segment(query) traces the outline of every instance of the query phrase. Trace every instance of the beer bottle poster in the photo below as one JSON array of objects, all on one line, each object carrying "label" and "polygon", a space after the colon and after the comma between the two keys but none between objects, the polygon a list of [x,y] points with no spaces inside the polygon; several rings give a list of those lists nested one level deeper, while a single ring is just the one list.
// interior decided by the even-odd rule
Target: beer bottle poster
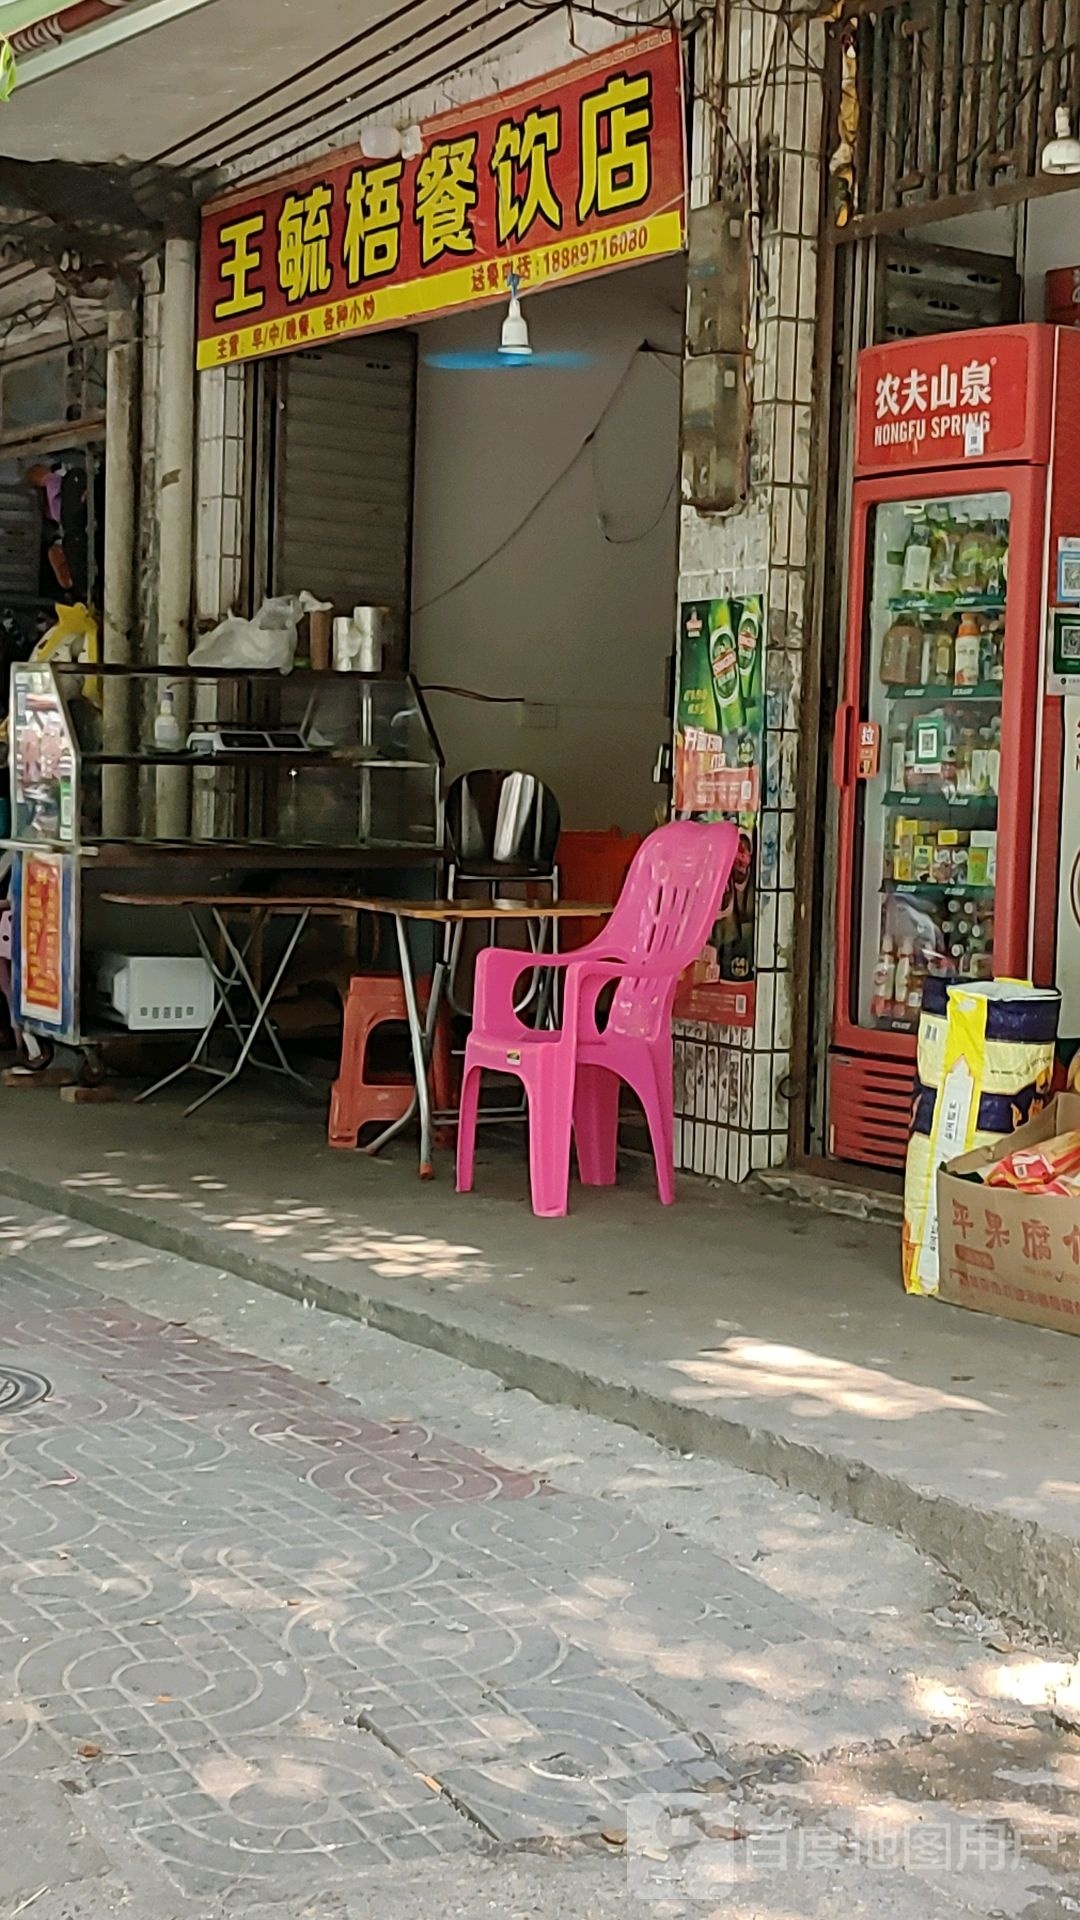
[{"label": "beer bottle poster", "polygon": [[681,1018],[734,1026],[753,1026],[755,1007],[754,948],[758,818],[761,798],[764,731],[763,651],[764,603],[760,596],[688,602],[681,605],[674,781],[674,816],[705,821],[731,819],[740,829],[739,849],[733,874],[708,948],[681,983],[675,1011]]}]

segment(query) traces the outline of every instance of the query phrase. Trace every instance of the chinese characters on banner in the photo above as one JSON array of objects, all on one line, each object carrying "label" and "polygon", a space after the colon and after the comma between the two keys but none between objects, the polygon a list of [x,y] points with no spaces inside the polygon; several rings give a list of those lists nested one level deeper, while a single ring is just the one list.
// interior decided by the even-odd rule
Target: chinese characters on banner
[{"label": "chinese characters on banner", "polygon": [[512,272],[523,292],[681,250],[685,235],[684,129],[679,36],[666,30],[644,34],[537,82],[425,123],[418,157],[370,162],[353,150],[250,193],[242,191],[203,210],[198,361],[199,368],[290,350],[504,298]]},{"label": "chinese characters on banner", "polygon": [[19,1016],[59,1027],[63,1022],[64,996],[63,965],[64,939],[64,856],[55,853],[39,852],[26,855],[21,862],[18,947],[20,964],[18,1006]]},{"label": "chinese characters on banner", "polygon": [[758,819],[761,799],[764,722],[763,673],[763,601],[757,597],[684,603],[681,609],[675,752],[674,809],[677,817],[704,820],[732,819],[741,828],[734,872],[709,947],[680,985],[675,1011],[683,1019],[752,1027],[755,1013],[754,954]]},{"label": "chinese characters on banner", "polygon": [[864,351],[860,356],[857,420],[857,464],[861,470],[965,463],[971,459],[1020,457],[1028,428],[1029,346],[1022,329],[995,329],[983,339],[973,335],[936,336]]}]

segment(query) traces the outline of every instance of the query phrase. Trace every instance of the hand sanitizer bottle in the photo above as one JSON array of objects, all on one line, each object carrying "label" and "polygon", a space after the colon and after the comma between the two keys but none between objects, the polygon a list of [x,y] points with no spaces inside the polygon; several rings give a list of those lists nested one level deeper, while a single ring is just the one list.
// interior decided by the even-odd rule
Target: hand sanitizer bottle
[{"label": "hand sanitizer bottle", "polygon": [[175,700],[173,690],[167,687],[162,692],[159,706],[154,723],[154,743],[157,750],[163,753],[178,753],[181,749],[181,729],[175,710]]}]

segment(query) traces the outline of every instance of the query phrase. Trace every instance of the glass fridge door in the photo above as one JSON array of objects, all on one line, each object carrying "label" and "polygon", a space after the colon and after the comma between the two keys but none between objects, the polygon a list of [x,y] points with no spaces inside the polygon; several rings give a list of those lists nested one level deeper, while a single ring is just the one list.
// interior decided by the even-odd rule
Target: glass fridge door
[{"label": "glass fridge door", "polygon": [[915,1034],[926,976],[977,979],[992,977],[1005,620],[1011,501],[1006,492],[877,504],[869,521],[866,716],[881,728],[877,774],[860,783],[861,888],[853,1011],[860,1026]]}]

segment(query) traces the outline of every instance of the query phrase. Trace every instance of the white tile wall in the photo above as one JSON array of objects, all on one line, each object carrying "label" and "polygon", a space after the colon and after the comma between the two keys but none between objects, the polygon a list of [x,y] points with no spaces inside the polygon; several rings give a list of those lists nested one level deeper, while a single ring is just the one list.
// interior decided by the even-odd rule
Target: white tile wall
[{"label": "white tile wall", "polygon": [[199,376],[196,493],[196,617],[202,628],[215,623],[236,607],[241,587],[245,424],[245,367],[232,365],[208,370]]},{"label": "white tile wall", "polygon": [[790,969],[794,920],[795,844],[816,292],[816,242],[820,188],[822,24],[734,0],[727,42],[726,136],[745,151],[768,152],[777,180],[778,227],[760,234],[751,331],[753,408],[750,457],[751,499],[741,511],[711,518],[683,509],[679,589],[683,599],[761,592],[769,609],[765,664],[767,695],[766,792],[760,834],[756,1019],[752,1034],[695,1026],[691,1044],[701,1064],[691,1091],[677,1073],[677,1108],[694,1123],[676,1128],[678,1164],[719,1178],[744,1179],[751,1170],[780,1164],[787,1153],[787,1084],[790,1067],[791,1014]]}]

